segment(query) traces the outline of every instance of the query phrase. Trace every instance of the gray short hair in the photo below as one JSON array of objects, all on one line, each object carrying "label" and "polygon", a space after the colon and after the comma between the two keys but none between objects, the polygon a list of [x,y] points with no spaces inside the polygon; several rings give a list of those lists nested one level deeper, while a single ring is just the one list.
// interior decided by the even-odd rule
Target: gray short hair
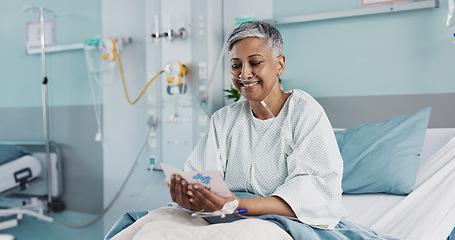
[{"label": "gray short hair", "polygon": [[275,27],[268,23],[263,21],[248,21],[243,23],[236,27],[230,35],[227,41],[227,50],[231,51],[233,47],[237,42],[246,38],[259,38],[265,41],[267,45],[269,50],[272,54],[275,59],[279,56],[283,54],[283,44],[282,37],[279,31]]}]

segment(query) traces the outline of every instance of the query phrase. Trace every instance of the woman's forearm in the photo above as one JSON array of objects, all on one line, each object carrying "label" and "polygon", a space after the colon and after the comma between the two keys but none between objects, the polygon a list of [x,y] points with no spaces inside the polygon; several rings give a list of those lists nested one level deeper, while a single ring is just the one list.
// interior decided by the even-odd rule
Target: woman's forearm
[{"label": "woman's forearm", "polygon": [[248,212],[243,215],[251,215],[253,216],[269,214],[275,214],[279,215],[293,217],[297,217],[291,208],[284,200],[279,197],[275,196],[271,196],[267,197],[263,197],[243,198],[238,199],[239,203],[238,209],[248,209]]}]

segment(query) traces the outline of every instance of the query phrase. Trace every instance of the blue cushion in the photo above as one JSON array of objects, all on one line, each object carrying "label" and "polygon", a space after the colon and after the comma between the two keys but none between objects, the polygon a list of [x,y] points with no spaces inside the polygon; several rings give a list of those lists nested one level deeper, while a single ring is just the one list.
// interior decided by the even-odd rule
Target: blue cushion
[{"label": "blue cushion", "polygon": [[29,155],[32,153],[25,148],[21,146],[12,145],[6,144],[0,144],[0,164],[3,164],[11,161],[21,157],[25,155]]},{"label": "blue cushion", "polygon": [[376,193],[380,192],[398,194],[409,194],[415,182],[420,160],[420,156],[429,119],[431,108],[426,108],[416,113],[400,116],[375,124],[365,124],[340,131],[334,131],[337,141],[344,163],[344,171],[342,185],[344,193]]},{"label": "blue cushion", "polygon": [[448,240],[450,240],[454,239],[455,232],[455,228],[454,228],[448,238]]}]

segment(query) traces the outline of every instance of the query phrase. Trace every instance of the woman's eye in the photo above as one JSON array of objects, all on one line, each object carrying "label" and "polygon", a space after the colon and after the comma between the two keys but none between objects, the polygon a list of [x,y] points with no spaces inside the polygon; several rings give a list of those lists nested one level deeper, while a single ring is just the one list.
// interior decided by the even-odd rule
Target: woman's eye
[{"label": "woman's eye", "polygon": [[262,61],[258,62],[251,62],[250,65],[252,66],[256,66],[254,67],[259,66],[262,64]]},{"label": "woman's eye", "polygon": [[235,69],[240,68],[240,65],[235,64],[230,66],[232,67],[230,68]]}]

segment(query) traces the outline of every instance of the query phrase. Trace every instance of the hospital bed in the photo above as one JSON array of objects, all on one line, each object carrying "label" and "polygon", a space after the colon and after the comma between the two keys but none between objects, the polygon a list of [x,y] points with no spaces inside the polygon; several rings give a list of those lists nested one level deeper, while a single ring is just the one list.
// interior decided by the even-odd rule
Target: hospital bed
[{"label": "hospital bed", "polygon": [[[415,183],[411,193],[407,195],[380,193],[352,194],[343,194],[342,200],[350,219],[359,225],[400,239],[421,240],[446,240],[455,228],[455,128],[441,128],[439,129],[427,129],[425,136]],[[278,226],[267,221],[249,219],[235,222],[210,225],[203,220],[189,217],[186,222],[174,222],[171,218],[167,223],[165,219],[160,219],[159,224],[156,220],[167,215],[162,213],[172,211],[172,207],[154,210],[155,215],[147,214],[129,213],[131,225],[120,227],[116,225],[110,231],[117,234],[111,239],[147,239],[150,233],[159,231],[163,235],[171,238],[178,237],[198,236],[205,239],[213,238],[218,239],[293,239],[288,233]]]},{"label": "hospital bed", "polygon": [[[47,186],[45,153],[46,149],[45,143],[35,142],[0,142],[0,230],[13,227],[18,225],[24,215],[29,215],[51,223],[52,219],[44,214],[46,208],[46,197],[48,193]],[[53,178],[51,181],[53,199],[59,199],[63,193],[62,174],[62,162],[59,148],[57,144],[51,142],[50,153],[51,170]]]}]

